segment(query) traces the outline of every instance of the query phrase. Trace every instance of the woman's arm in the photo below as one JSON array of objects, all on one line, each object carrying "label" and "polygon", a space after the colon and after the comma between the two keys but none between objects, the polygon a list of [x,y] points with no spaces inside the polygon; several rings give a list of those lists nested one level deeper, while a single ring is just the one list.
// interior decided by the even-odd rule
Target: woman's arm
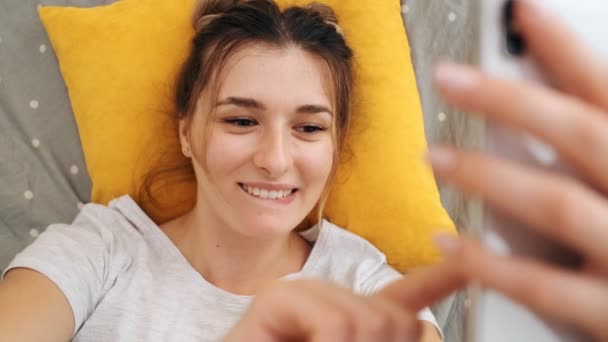
[{"label": "woman's arm", "polygon": [[71,339],[74,328],[74,320],[70,304],[59,288],[50,280],[39,272],[24,268],[17,268],[9,271],[0,283],[0,341],[21,341],[25,342],[32,341],[60,341],[65,342]]}]

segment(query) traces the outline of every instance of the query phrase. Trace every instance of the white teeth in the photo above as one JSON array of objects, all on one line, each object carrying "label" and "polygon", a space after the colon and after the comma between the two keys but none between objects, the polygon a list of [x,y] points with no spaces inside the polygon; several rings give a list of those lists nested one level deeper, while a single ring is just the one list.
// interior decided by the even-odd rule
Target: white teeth
[{"label": "white teeth", "polygon": [[279,191],[263,189],[251,187],[247,185],[243,185],[242,188],[252,195],[264,199],[280,199],[289,196],[294,190],[279,190]]},{"label": "white teeth", "polygon": [[263,189],[260,192],[259,198],[260,197],[264,199],[267,199],[269,194],[267,190]]}]

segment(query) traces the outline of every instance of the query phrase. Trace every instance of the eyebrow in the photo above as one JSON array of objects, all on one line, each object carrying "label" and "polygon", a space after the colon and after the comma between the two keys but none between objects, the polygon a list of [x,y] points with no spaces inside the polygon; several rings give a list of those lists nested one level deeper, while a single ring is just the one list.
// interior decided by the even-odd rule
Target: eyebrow
[{"label": "eyebrow", "polygon": [[[266,110],[266,106],[263,104],[255,100],[250,98],[234,97],[228,97],[216,103],[216,107],[224,105],[232,105],[240,107],[249,108],[259,110]],[[314,114],[321,113],[325,112],[332,116],[334,115],[332,111],[327,107],[322,105],[309,104],[300,106],[296,109],[296,113],[305,114]]]}]

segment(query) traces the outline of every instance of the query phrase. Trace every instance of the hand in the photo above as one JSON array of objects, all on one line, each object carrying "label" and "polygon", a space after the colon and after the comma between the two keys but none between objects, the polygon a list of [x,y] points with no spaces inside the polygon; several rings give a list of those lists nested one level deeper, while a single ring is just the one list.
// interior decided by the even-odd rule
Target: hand
[{"label": "hand", "polygon": [[395,282],[373,296],[361,296],[353,294],[350,290],[319,281],[305,280],[276,282],[258,293],[241,320],[226,337],[225,341],[326,341],[330,342],[351,341],[440,341],[439,335],[430,323],[421,323],[415,315],[418,311],[464,284],[464,280],[454,267],[444,263],[432,269],[415,272],[403,279]]},{"label": "hand", "polygon": [[494,78],[469,67],[444,64],[437,69],[436,80],[440,92],[450,103],[467,111],[478,113],[501,124],[531,133],[554,146],[564,160],[577,170],[581,180],[475,153],[460,151],[445,147],[434,149],[429,154],[436,176],[466,193],[482,197],[488,205],[526,224],[538,233],[562,242],[584,256],[584,267],[578,271],[566,270],[521,257],[494,255],[473,241],[444,238],[439,239],[452,264],[461,266],[464,277],[501,292],[544,316],[573,326],[599,340],[608,340],[608,64],[603,64],[599,55],[588,49],[552,15],[539,7],[540,1],[519,1],[516,10],[518,24],[527,41],[530,52],[556,85],[558,90],[528,83]]}]

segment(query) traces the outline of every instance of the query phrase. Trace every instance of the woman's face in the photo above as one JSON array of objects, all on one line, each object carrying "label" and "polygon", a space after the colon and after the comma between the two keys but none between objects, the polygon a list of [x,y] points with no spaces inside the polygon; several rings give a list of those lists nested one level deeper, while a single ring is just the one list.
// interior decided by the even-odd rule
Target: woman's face
[{"label": "woman's face", "polygon": [[[193,162],[198,182],[198,200],[210,217],[248,236],[269,237],[287,233],[296,227],[310,212],[319,200],[331,170],[333,161],[333,142],[331,130],[334,120],[330,97],[329,69],[323,60],[298,48],[273,49],[252,47],[242,50],[230,58],[221,81],[214,116],[210,122],[210,134],[207,141],[206,154],[202,153],[204,144],[205,115],[210,111],[209,102],[203,94],[200,98],[190,129],[190,142],[194,145]],[[206,173],[203,167],[203,160],[208,168]]]}]

